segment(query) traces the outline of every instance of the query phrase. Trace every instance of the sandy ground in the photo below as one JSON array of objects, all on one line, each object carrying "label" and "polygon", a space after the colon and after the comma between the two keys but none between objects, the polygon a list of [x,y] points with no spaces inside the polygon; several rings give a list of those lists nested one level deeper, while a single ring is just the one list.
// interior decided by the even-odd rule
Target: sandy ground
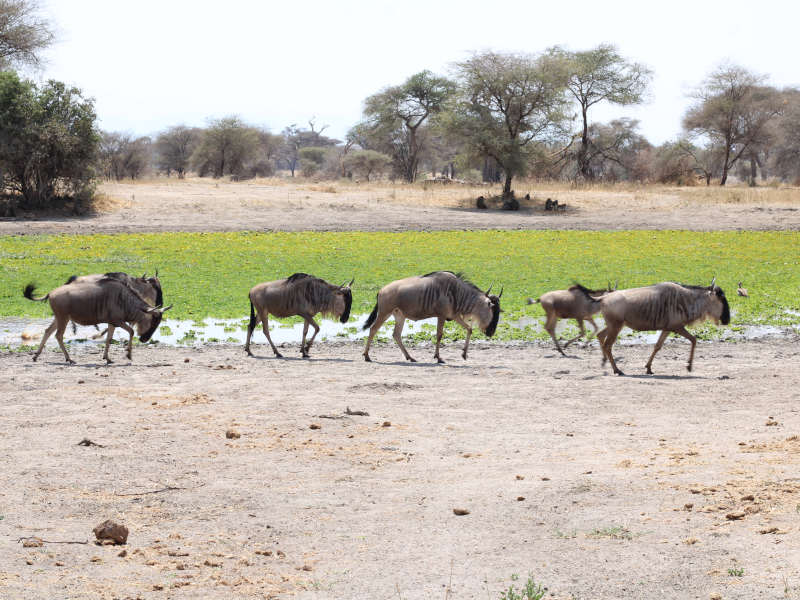
[{"label": "sandy ground", "polygon": [[[492,191],[481,187],[432,186],[425,190],[417,186],[337,187],[333,185],[278,184],[194,179],[181,182],[163,179],[145,183],[106,183],[99,190],[112,200],[101,203],[102,211],[88,217],[38,216],[32,219],[0,219],[0,235],[47,233],[103,233],[181,231],[301,231],[305,230],[338,231],[360,230],[375,231],[489,229],[570,229],[603,230],[625,229],[758,230],[800,230],[800,190],[681,188],[645,187],[636,191],[531,187],[518,188],[519,197],[529,192],[533,198],[517,212],[472,209],[475,197]],[[567,204],[566,212],[544,212],[543,205],[547,196]]]},{"label": "sandy ground", "polygon": [[[549,588],[547,598],[738,598],[800,598],[800,412],[800,338],[740,343],[700,343],[693,374],[685,371],[688,346],[679,340],[668,343],[654,363],[655,376],[642,375],[648,347],[631,345],[617,350],[630,377],[618,378],[601,369],[597,348],[577,349],[573,358],[560,358],[547,346],[476,345],[465,363],[454,345],[443,350],[447,365],[403,363],[396,346],[378,345],[372,353],[375,364],[362,362],[360,345],[328,343],[315,348],[311,360],[271,358],[263,344],[256,347],[257,359],[245,359],[241,347],[135,348],[132,366],[114,346],[115,365],[102,366],[99,347],[75,348],[76,366],[64,366],[61,355],[48,350],[37,364],[26,354],[0,354],[2,488],[0,492],[0,598],[222,598],[497,599],[516,573],[523,582],[529,573]],[[131,529],[124,558],[120,547],[49,543],[26,549],[17,539],[34,535],[50,542],[91,540],[93,527],[107,518],[118,519]],[[431,347],[413,349],[419,360],[430,360]],[[346,407],[367,411],[370,416],[343,416]],[[84,437],[103,446],[77,446]],[[455,516],[453,508],[468,509],[469,515]],[[228,429],[242,436],[227,440]]]}]

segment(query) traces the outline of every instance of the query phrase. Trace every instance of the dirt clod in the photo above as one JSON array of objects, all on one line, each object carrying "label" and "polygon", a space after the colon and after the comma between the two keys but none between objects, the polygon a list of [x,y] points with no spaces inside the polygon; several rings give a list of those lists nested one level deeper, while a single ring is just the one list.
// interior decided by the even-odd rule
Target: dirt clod
[{"label": "dirt clod", "polygon": [[96,526],[93,530],[97,540],[102,544],[106,540],[110,540],[115,544],[125,544],[127,540],[129,532],[127,527],[111,520],[107,520]]},{"label": "dirt clod", "polygon": [[382,427],[391,427],[391,422],[387,421],[385,421],[382,423]]},{"label": "dirt clod", "polygon": [[44,542],[41,538],[35,537],[31,537],[33,538],[28,538],[23,541],[22,545],[26,548],[42,547]]},{"label": "dirt clod", "polygon": [[470,514],[470,512],[468,509],[460,508],[453,508],[453,513],[458,516],[462,516]]},{"label": "dirt clod", "polygon": [[731,520],[739,520],[743,519],[746,515],[747,514],[743,511],[737,511],[726,514],[726,519]]},{"label": "dirt clod", "polygon": [[311,423],[313,424],[310,424],[309,429],[313,430],[317,430],[321,429],[321,425],[315,423]]},{"label": "dirt clod", "polygon": [[230,429],[226,431],[225,435],[227,439],[239,439],[241,436],[241,434],[234,430]]}]

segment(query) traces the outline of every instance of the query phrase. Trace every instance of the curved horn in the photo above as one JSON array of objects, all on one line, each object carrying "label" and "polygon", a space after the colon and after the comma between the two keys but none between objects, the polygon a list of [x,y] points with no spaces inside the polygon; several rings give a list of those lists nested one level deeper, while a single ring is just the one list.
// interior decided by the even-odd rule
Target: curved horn
[{"label": "curved horn", "polygon": [[174,306],[171,304],[165,308],[161,309],[160,310],[160,311],[162,314],[167,311],[171,309]]},{"label": "curved horn", "polygon": [[485,293],[487,296],[490,292],[493,286],[493,282],[492,282],[489,287],[486,291]]},{"label": "curved horn", "polygon": [[709,287],[712,288],[714,287],[716,278],[715,275],[712,279],[712,281]]},{"label": "curved horn", "polygon": [[504,286],[501,286],[501,289],[499,294],[498,295],[498,299],[500,299],[502,297]]},{"label": "curved horn", "polygon": [[354,282],[354,278],[355,277],[351,278],[351,280],[347,285],[348,288],[352,286]]},{"label": "curved horn", "polygon": [[154,276],[156,279],[158,276],[158,268],[156,268]]}]

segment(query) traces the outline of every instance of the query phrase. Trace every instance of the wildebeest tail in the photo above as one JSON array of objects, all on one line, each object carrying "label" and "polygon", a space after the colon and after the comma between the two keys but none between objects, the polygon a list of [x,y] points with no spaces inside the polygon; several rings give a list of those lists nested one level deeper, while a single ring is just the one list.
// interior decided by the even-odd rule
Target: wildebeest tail
[{"label": "wildebeest tail", "polygon": [[378,304],[377,301],[374,308],[368,317],[361,330],[368,330],[376,320],[378,311]]},{"label": "wildebeest tail", "polygon": [[49,293],[43,297],[39,298],[34,297],[33,293],[36,287],[34,283],[30,283],[25,286],[23,293],[24,297],[32,301],[46,301],[49,297]]},{"label": "wildebeest tail", "polygon": [[77,275],[71,275],[65,283],[65,284],[69,284],[75,281],[78,277]]},{"label": "wildebeest tail", "polygon": [[250,301],[250,316],[249,329],[252,331],[255,327],[257,322],[253,304],[251,299]]}]

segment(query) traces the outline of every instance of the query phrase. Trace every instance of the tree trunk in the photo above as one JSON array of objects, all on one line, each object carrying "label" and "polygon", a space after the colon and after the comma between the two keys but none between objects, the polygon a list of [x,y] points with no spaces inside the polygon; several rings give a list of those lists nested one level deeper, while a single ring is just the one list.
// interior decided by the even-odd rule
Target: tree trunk
[{"label": "tree trunk", "polygon": [[405,176],[407,182],[412,183],[415,181],[417,173],[417,160],[418,150],[416,136],[416,128],[409,128],[409,153]]},{"label": "tree trunk", "polygon": [[749,183],[750,187],[755,187],[757,184],[757,165],[755,157],[750,157],[750,179]]},{"label": "tree trunk", "polygon": [[711,181],[712,175],[711,173],[707,173],[705,177],[706,179],[706,185],[709,186]]},{"label": "tree trunk", "polygon": [[511,186],[513,176],[510,172],[506,172],[504,185],[502,194],[502,198],[505,200],[510,198],[512,193]]},{"label": "tree trunk", "polygon": [[580,174],[583,178],[587,179],[591,178],[590,166],[588,160],[588,145],[589,141],[588,134],[588,123],[586,107],[582,107],[582,118],[583,126],[581,142],[581,146],[578,152],[577,160]]}]

